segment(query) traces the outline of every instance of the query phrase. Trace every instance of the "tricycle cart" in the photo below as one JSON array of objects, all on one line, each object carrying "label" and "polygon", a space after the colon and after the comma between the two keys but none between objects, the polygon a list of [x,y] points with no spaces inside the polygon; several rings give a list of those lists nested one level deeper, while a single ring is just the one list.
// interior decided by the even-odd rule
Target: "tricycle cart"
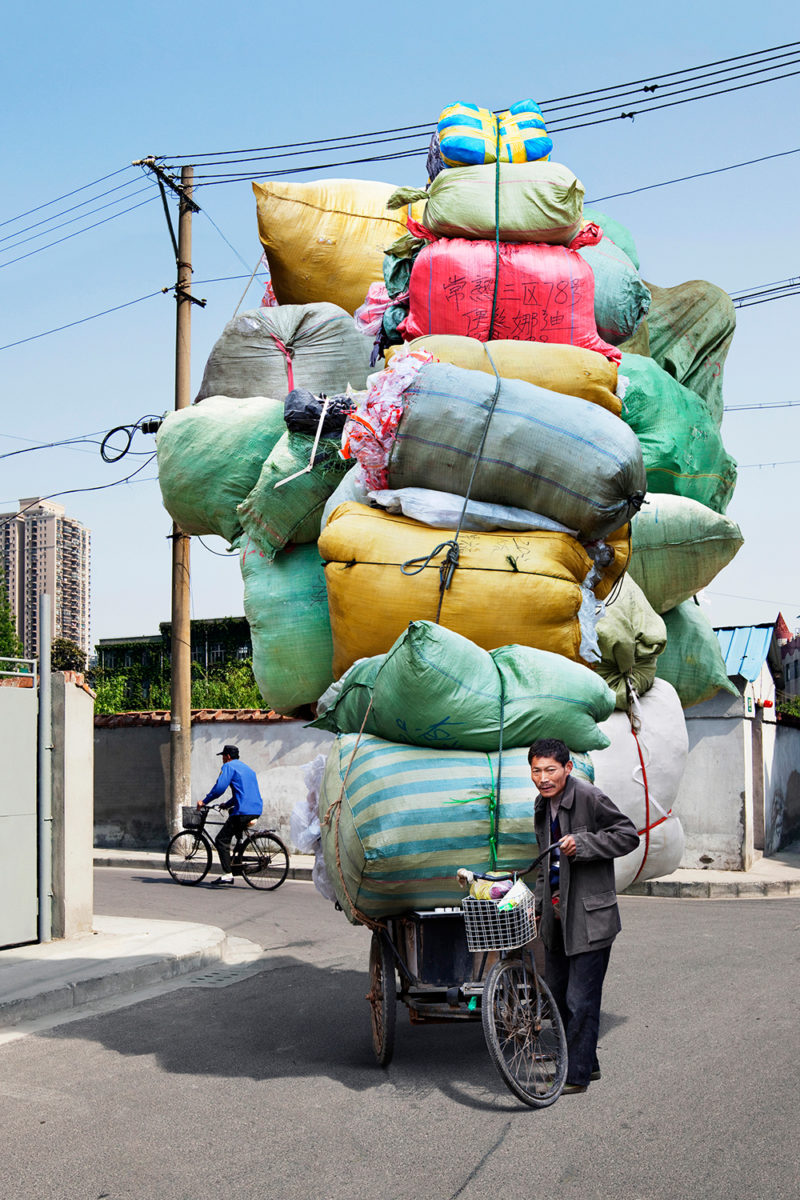
[{"label": "tricycle cart", "polygon": [[536,1108],[551,1105],[561,1093],[568,1069],[564,1026],[551,992],[537,971],[532,943],[536,935],[532,893],[523,902],[509,911],[502,911],[495,900],[466,897],[460,907],[411,912],[388,918],[373,932],[370,953],[370,1002],[373,1045],[379,1065],[389,1065],[394,1049],[397,1000],[407,1006],[411,1023],[481,1020],[490,1056],[505,1083],[522,1102]]}]

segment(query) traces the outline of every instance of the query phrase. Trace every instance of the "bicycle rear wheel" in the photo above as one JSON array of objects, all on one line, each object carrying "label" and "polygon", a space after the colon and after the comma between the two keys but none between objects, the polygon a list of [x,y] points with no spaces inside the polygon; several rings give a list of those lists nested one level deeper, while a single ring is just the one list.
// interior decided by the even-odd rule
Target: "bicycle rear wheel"
[{"label": "bicycle rear wheel", "polygon": [[559,1097],[565,1081],[567,1069],[567,1047],[563,1023],[550,990],[534,970],[519,959],[506,959],[495,965],[488,976],[482,999],[482,1023],[491,1058],[505,1083],[518,1098],[531,1107],[547,1107]]},{"label": "bicycle rear wheel", "polygon": [[277,835],[270,833],[258,832],[247,838],[242,851],[241,866],[242,876],[251,887],[260,890],[273,890],[280,886],[285,879],[289,868],[289,855],[286,847]]},{"label": "bicycle rear wheel", "polygon": [[184,829],[172,838],[166,851],[166,866],[172,878],[177,882],[184,885],[196,885],[208,874],[212,859],[212,848],[206,837],[200,832]]},{"label": "bicycle rear wheel", "polygon": [[397,998],[396,993],[397,987],[394,957],[386,935],[378,932],[373,932],[371,941],[369,970],[370,982],[370,992],[366,995],[371,1007],[370,1011],[373,1047],[379,1066],[388,1066],[393,1056],[395,1040]]}]

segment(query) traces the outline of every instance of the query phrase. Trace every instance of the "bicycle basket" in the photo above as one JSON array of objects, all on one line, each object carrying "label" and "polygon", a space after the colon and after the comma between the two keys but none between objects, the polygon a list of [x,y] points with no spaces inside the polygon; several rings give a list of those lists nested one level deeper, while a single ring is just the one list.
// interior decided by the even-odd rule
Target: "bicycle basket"
[{"label": "bicycle basket", "polygon": [[514,909],[503,911],[498,910],[498,902],[493,900],[480,900],[467,896],[462,902],[468,950],[472,951],[509,950],[519,948],[536,936],[534,895],[526,888],[526,895]]},{"label": "bicycle basket", "polygon": [[201,828],[203,824],[203,813],[197,808],[184,805],[182,808],[182,815],[183,827],[188,829]]}]

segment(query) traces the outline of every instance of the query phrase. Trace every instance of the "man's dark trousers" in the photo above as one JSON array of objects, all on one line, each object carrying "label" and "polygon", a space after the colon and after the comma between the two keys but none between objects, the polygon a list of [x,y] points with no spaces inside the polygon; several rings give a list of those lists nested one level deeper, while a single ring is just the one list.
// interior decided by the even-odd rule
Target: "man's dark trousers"
[{"label": "man's dark trousers", "polygon": [[219,855],[221,867],[223,874],[230,874],[230,868],[231,858],[230,847],[234,838],[241,834],[254,819],[252,815],[229,815],[215,839],[215,844]]},{"label": "man's dark trousers", "polygon": [[610,958],[610,947],[569,956],[565,955],[560,925],[556,923],[557,944],[552,950],[545,947],[545,978],[552,992],[565,1026],[568,1050],[568,1065],[567,1082],[583,1086],[588,1084],[592,1071],[599,1069],[596,1053],[603,982]]}]

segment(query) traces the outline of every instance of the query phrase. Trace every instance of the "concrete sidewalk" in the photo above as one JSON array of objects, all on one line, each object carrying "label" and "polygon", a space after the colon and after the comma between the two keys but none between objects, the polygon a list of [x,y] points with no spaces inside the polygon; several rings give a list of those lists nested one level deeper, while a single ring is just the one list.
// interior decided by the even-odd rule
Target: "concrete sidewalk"
[{"label": "concrete sidewalk", "polygon": [[[106,867],[117,866],[135,870],[166,870],[165,861],[165,853],[160,851],[150,851],[107,849],[94,849],[94,867]],[[311,880],[314,861],[314,855],[290,855],[288,879]],[[211,881],[219,872],[219,864],[215,859],[206,880]]]}]

